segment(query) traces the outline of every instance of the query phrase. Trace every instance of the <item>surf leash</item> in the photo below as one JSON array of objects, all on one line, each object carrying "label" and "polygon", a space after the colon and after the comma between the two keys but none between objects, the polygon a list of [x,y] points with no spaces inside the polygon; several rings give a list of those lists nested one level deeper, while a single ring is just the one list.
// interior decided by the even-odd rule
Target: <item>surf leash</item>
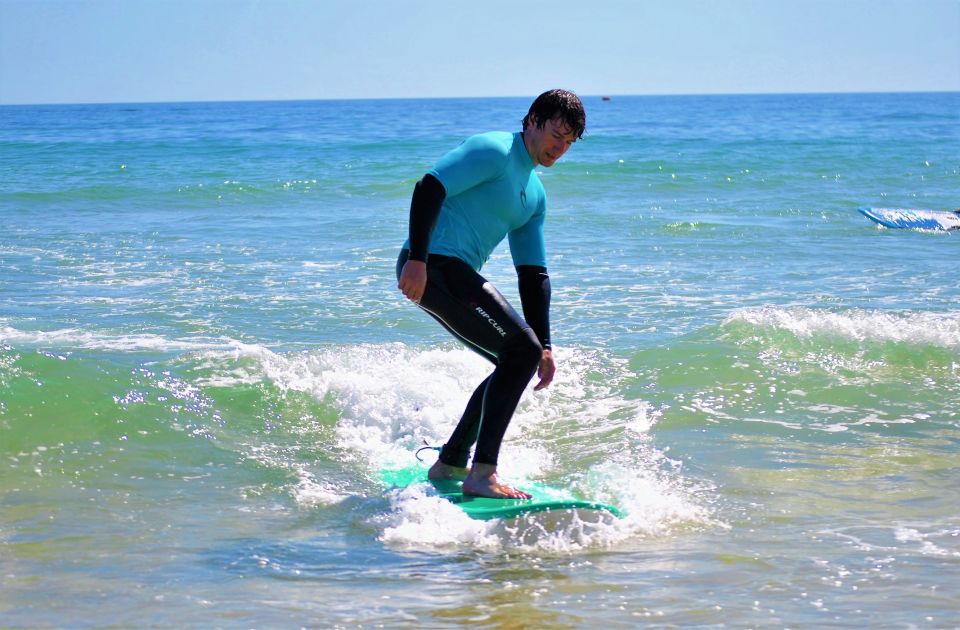
[{"label": "surf leash", "polygon": [[420,456],[420,452],[426,450],[433,450],[439,452],[441,451],[442,447],[435,446],[431,446],[426,440],[423,440],[424,446],[418,449],[415,453],[417,460],[421,462],[425,462]]}]

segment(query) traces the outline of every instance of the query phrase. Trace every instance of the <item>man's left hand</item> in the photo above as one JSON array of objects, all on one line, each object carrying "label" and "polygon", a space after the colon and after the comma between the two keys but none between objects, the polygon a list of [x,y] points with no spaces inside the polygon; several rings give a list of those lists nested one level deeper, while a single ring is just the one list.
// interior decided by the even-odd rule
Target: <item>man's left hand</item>
[{"label": "man's left hand", "polygon": [[550,349],[544,349],[542,354],[537,373],[540,379],[539,383],[533,389],[537,391],[544,389],[549,386],[553,379],[556,371],[556,365]]}]

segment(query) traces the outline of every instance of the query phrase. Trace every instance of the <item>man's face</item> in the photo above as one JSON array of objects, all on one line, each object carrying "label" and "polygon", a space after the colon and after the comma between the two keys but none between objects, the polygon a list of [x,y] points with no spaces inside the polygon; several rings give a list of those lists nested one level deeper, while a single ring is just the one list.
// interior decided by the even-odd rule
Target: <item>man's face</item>
[{"label": "man's face", "polygon": [[547,167],[551,166],[570,148],[577,138],[571,129],[558,117],[546,121],[542,128],[537,127],[537,121],[531,121],[524,131],[524,137],[525,145],[534,163]]}]

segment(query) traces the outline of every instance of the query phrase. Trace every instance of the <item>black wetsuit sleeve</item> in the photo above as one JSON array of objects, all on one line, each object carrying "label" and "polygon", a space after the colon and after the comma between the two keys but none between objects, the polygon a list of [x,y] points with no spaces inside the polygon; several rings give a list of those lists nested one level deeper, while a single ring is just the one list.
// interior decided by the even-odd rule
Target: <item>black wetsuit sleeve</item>
[{"label": "black wetsuit sleeve", "polygon": [[410,260],[426,261],[427,259],[431,234],[436,223],[446,192],[441,182],[430,174],[426,174],[415,186],[411,202],[409,224]]},{"label": "black wetsuit sleeve", "polygon": [[533,330],[544,349],[551,349],[549,312],[551,293],[550,279],[545,267],[533,265],[521,265],[516,267],[518,278],[519,292],[524,318]]}]

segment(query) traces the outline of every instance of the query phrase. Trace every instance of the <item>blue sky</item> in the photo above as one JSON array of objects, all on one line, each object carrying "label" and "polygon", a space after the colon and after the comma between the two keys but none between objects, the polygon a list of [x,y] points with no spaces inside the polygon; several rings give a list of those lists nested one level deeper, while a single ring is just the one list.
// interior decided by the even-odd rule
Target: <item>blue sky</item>
[{"label": "blue sky", "polygon": [[0,0],[0,104],[476,96],[528,96],[559,85],[587,95],[901,91],[960,91],[960,0],[555,0],[551,1],[447,0]]}]

